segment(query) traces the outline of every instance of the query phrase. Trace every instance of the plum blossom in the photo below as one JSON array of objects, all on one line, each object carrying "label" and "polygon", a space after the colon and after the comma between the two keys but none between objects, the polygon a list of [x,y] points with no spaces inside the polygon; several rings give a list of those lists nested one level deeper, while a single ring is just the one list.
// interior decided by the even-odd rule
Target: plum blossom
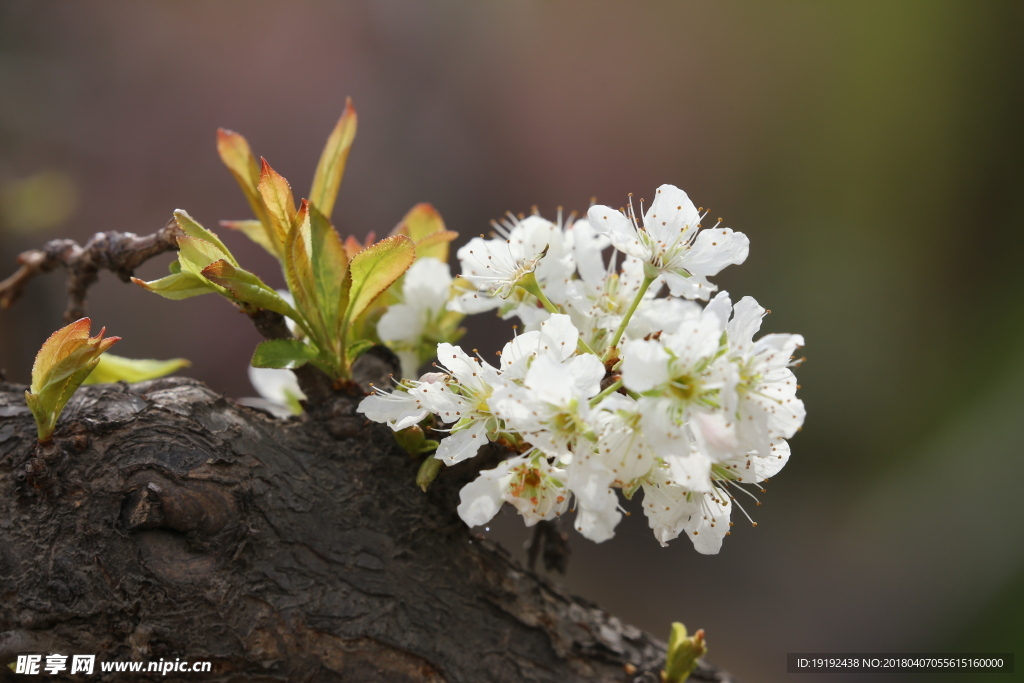
[{"label": "plum blossom", "polygon": [[285,369],[259,368],[249,366],[248,371],[250,382],[262,398],[272,403],[286,408],[293,413],[297,414],[302,412],[302,408],[299,402],[305,400],[306,396],[299,386],[298,381],[293,371]]},{"label": "plum blossom", "polygon": [[363,399],[358,411],[397,430],[420,424],[439,444],[434,457],[449,466],[472,458],[487,441],[507,449],[508,457],[462,488],[458,513],[470,527],[488,523],[506,502],[530,525],[574,512],[574,527],[585,537],[599,543],[611,538],[624,513],[622,500],[638,499],[656,540],[663,545],[684,534],[700,553],[717,554],[730,531],[734,506],[747,516],[741,501],[782,469],[791,457],[789,440],[803,423],[806,410],[796,394],[793,353],[804,343],[801,335],[771,334],[755,339],[766,311],[748,296],[736,303],[707,280],[728,265],[744,262],[749,245],[746,236],[718,226],[701,229],[704,216],[676,186],[663,185],[640,221],[634,212],[594,206],[585,219],[548,221],[536,214],[496,223],[496,238],[476,238],[457,252],[463,272],[453,286],[442,263],[423,265],[408,273],[400,302],[381,318],[377,332],[397,350],[415,350],[422,362],[443,307],[462,314],[496,309],[501,318],[517,317],[525,329],[505,344],[496,367],[444,340],[436,345],[438,370]]},{"label": "plum blossom", "polygon": [[654,199],[640,223],[631,204],[625,213],[600,205],[591,207],[587,215],[595,230],[610,239],[615,248],[642,261],[651,271],[663,276],[672,294],[690,299],[706,299],[717,288],[706,279],[731,264],[741,264],[748,256],[749,242],[745,235],[717,225],[702,231],[700,223],[705,216],[694,205],[685,192],[672,185],[662,185],[657,190]]},{"label": "plum blossom", "polygon": [[449,266],[435,258],[426,257],[416,260],[405,274],[402,285],[401,302],[390,305],[377,324],[377,335],[392,348],[401,359],[403,377],[413,377],[424,360],[417,351],[427,342],[437,343],[436,334],[445,332],[442,322],[450,295],[452,280]]}]

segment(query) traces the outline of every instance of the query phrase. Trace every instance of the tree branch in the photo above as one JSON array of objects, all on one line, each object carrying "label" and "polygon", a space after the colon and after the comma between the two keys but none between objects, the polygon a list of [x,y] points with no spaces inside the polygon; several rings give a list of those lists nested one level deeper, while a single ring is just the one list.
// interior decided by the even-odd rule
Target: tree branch
[{"label": "tree branch", "polygon": [[[72,398],[49,447],[37,448],[33,420],[24,404],[24,386],[0,384],[0,624],[0,680],[15,679],[4,665],[24,653],[95,653],[100,661],[208,660],[215,663],[211,675],[133,674],[132,681],[357,681],[369,683],[657,683],[665,658],[665,644],[516,564],[503,550],[472,534],[457,516],[454,503],[464,480],[482,463],[471,460],[443,472],[425,495],[413,484],[418,463],[397,447],[387,427],[366,424],[349,436],[339,437],[321,420],[308,417],[275,420],[223,398],[193,379],[167,378],[138,384],[86,386]],[[704,662],[690,680],[735,683],[730,675]]]},{"label": "tree branch", "polygon": [[128,282],[136,269],[149,259],[166,252],[178,250],[177,237],[183,234],[172,219],[161,229],[150,235],[140,237],[134,234],[112,231],[97,233],[83,247],[73,240],[59,239],[50,241],[40,249],[23,252],[18,258],[19,270],[0,283],[0,307],[7,308],[19,298],[28,282],[38,274],[46,273],[61,267],[67,271],[68,306],[64,314],[65,322],[72,322],[84,316],[88,289],[97,281],[99,270],[107,270],[115,274],[123,281]]},{"label": "tree branch", "polygon": [[[135,234],[112,231],[97,233],[83,246],[70,239],[52,240],[39,249],[24,252],[18,257],[19,269],[0,283],[0,307],[8,308],[21,296],[27,284],[38,275],[62,268],[67,271],[68,304],[63,319],[70,323],[85,315],[88,289],[97,281],[100,270],[108,270],[125,282],[130,282],[136,268],[155,256],[178,249],[177,238],[184,234],[172,218],[166,225],[152,234],[141,237]],[[301,387],[311,403],[320,404],[328,402],[332,395],[330,379],[310,365],[296,371]],[[268,339],[292,338],[281,314],[262,309],[248,312],[258,332]]]}]

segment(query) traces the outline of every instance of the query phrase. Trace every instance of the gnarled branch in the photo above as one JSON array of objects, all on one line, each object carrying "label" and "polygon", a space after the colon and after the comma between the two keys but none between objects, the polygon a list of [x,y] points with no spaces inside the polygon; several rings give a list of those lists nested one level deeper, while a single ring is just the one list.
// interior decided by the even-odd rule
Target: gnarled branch
[{"label": "gnarled branch", "polygon": [[[83,246],[72,240],[62,239],[51,240],[41,248],[24,252],[18,256],[19,270],[0,283],[0,307],[8,308],[20,297],[26,286],[35,276],[61,268],[67,271],[68,304],[64,314],[65,321],[70,323],[85,315],[88,289],[97,281],[101,269],[112,272],[125,282],[130,282],[135,270],[151,258],[178,249],[177,239],[184,234],[172,218],[167,224],[152,234],[141,237],[135,234],[112,231],[97,233]],[[302,389],[313,404],[326,403],[332,396],[330,380],[315,368],[308,366],[300,369],[296,373]],[[288,338],[292,336],[280,314],[261,309],[248,312],[258,332],[268,339]]]},{"label": "gnarled branch", "polygon": [[0,283],[0,306],[7,308],[19,298],[28,282],[37,275],[61,268],[67,271],[68,304],[64,316],[65,322],[72,322],[84,316],[88,289],[97,281],[100,270],[108,270],[127,283],[133,275],[135,269],[154,256],[178,249],[177,236],[184,234],[172,219],[163,227],[152,234],[141,237],[135,234],[112,231],[97,233],[83,246],[72,240],[64,239],[51,240],[40,249],[23,252],[18,258],[20,269]]}]

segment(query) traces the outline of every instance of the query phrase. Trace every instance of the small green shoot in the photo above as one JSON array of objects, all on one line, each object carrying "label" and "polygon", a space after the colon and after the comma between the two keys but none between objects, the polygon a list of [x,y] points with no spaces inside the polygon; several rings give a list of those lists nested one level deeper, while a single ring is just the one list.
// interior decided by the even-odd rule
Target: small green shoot
[{"label": "small green shoot", "polygon": [[46,443],[50,441],[60,414],[72,395],[99,363],[101,354],[121,338],[117,337],[103,338],[104,327],[96,337],[90,337],[91,322],[89,318],[83,318],[53,333],[40,348],[33,365],[30,391],[26,391],[26,401],[36,421],[39,442]]},{"label": "small green shoot", "polygon": [[693,636],[688,636],[685,626],[679,622],[673,622],[668,645],[665,668],[662,672],[662,682],[667,683],[684,683],[695,669],[699,658],[706,654],[707,650],[703,629],[699,629]]}]

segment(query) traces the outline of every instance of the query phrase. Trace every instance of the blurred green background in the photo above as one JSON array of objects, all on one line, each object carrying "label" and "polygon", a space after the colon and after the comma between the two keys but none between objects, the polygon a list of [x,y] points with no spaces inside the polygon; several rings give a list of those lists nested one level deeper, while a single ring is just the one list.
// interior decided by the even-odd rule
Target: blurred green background
[{"label": "blurred green background", "polygon": [[[506,211],[586,209],[592,196],[614,205],[672,182],[752,240],[751,258],[715,280],[737,298],[748,293],[773,311],[764,330],[805,334],[807,362],[798,372],[809,415],[789,466],[769,486],[754,529],[738,524],[719,556],[700,557],[684,539],[660,549],[639,513],[625,522],[614,540],[598,546],[574,537],[567,586],[664,638],[673,619],[707,629],[712,657],[746,681],[785,681],[786,652],[1012,652],[1024,639],[1024,516],[1019,488],[1024,476],[1024,249],[1024,2],[538,2],[235,2],[0,2],[0,278],[13,270],[16,254],[59,236],[83,241],[100,229],[151,233],[180,206],[204,223],[249,216],[246,203],[214,152],[217,126],[238,130],[300,191],[309,185],[319,149],[350,94],[360,114],[360,128],[334,218],[343,233],[387,232],[415,202],[430,201],[466,240]],[[141,357],[189,357],[192,374],[231,396],[251,395],[244,366],[258,338],[246,319],[216,297],[167,302],[106,275],[92,294],[90,315],[124,340],[117,353]],[[33,282],[22,302],[0,314],[0,365],[13,381],[27,381],[34,351],[61,322],[63,280],[52,276]],[[509,327],[493,318],[472,319],[468,345],[496,350]],[[240,237],[231,242],[242,262],[273,279],[276,265]],[[501,517],[491,532],[517,550],[525,537],[518,520]],[[163,261],[142,269],[147,279],[164,271]]]}]

